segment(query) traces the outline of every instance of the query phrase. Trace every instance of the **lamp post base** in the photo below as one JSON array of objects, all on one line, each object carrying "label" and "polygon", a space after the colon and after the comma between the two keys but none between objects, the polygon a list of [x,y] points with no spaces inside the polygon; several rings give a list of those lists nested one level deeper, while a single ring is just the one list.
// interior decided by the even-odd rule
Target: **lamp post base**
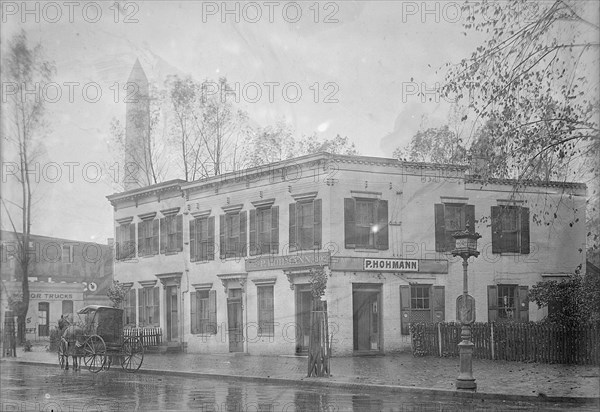
[{"label": "lamp post base", "polygon": [[462,325],[461,335],[462,341],[458,344],[460,361],[460,372],[456,382],[456,389],[467,390],[476,390],[477,386],[472,371],[472,359],[474,344],[470,341],[471,333],[470,325],[466,324]]},{"label": "lamp post base", "polygon": [[477,388],[477,384],[474,379],[466,379],[468,380],[457,379],[456,382],[456,389],[466,390],[470,390],[475,391]]}]

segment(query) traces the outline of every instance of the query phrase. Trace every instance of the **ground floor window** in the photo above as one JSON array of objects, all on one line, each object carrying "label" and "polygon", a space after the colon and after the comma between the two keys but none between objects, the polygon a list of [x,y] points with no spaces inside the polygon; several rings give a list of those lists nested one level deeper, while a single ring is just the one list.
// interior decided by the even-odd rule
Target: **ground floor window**
[{"label": "ground floor window", "polygon": [[528,287],[512,284],[501,284],[497,285],[488,285],[488,322],[525,322],[529,320],[529,308],[527,298]]},{"label": "ground floor window", "polygon": [[159,326],[160,306],[160,300],[159,295],[160,291],[160,287],[145,287],[139,290],[139,320],[140,326]]},{"label": "ground floor window", "polygon": [[206,289],[208,290],[197,290],[191,293],[191,334],[217,334],[216,311],[216,291]]},{"label": "ground floor window", "polygon": [[136,289],[129,289],[124,300],[123,304],[125,316],[125,326],[136,326]]},{"label": "ground floor window", "polygon": [[274,336],[274,290],[272,285],[265,286],[257,286],[258,302],[258,318],[259,330],[258,332],[260,336]]},{"label": "ground floor window", "polygon": [[414,284],[412,285],[404,285],[400,286],[401,333],[404,335],[410,335],[409,327],[410,323],[425,322],[443,322],[445,318],[445,290],[444,286],[433,285],[429,284]]},{"label": "ground floor window", "polygon": [[50,317],[49,308],[49,302],[40,302],[38,305],[38,336],[49,336],[49,315]]}]

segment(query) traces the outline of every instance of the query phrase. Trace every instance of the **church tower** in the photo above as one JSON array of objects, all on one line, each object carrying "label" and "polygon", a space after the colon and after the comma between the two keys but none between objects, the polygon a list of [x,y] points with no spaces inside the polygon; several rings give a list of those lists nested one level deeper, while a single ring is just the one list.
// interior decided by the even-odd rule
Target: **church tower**
[{"label": "church tower", "polygon": [[138,59],[136,59],[125,88],[126,94],[126,113],[125,156],[124,175],[123,182],[125,191],[145,186],[150,184],[150,153],[149,149],[150,137],[150,119],[149,96],[149,86],[147,77]]}]

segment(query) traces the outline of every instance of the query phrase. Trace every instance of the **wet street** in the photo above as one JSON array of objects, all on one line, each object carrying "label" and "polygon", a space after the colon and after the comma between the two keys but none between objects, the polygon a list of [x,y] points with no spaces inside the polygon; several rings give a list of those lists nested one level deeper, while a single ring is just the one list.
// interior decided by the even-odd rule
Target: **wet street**
[{"label": "wet street", "polygon": [[377,392],[366,390],[361,393],[337,388],[297,386],[199,378],[186,378],[173,376],[141,374],[128,374],[121,371],[111,371],[94,374],[87,371],[63,371],[57,367],[3,363],[1,376],[1,411],[69,411],[175,411],[182,410],[230,412],[327,411],[448,411],[561,410],[569,409],[584,410],[593,410],[590,406],[562,404],[491,401],[460,401],[453,399],[429,399],[422,395],[395,394],[388,391]]}]

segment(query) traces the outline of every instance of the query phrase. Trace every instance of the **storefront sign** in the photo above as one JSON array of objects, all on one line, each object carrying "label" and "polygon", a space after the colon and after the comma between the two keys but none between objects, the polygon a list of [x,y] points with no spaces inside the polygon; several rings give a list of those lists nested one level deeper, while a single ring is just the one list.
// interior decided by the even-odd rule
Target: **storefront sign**
[{"label": "storefront sign", "polygon": [[383,259],[365,258],[363,261],[363,269],[366,271],[374,271],[405,272],[419,272],[419,260],[415,259],[411,260],[407,259]]},{"label": "storefront sign", "polygon": [[330,257],[330,252],[307,252],[295,255],[277,256],[264,256],[246,259],[245,266],[246,271],[253,271],[277,269],[283,269],[303,267],[314,266],[320,266],[329,265]]},{"label": "storefront sign", "polygon": [[[30,293],[30,299],[46,300],[73,300],[73,293]],[[12,298],[18,301],[22,301],[22,293],[13,293]]]}]

